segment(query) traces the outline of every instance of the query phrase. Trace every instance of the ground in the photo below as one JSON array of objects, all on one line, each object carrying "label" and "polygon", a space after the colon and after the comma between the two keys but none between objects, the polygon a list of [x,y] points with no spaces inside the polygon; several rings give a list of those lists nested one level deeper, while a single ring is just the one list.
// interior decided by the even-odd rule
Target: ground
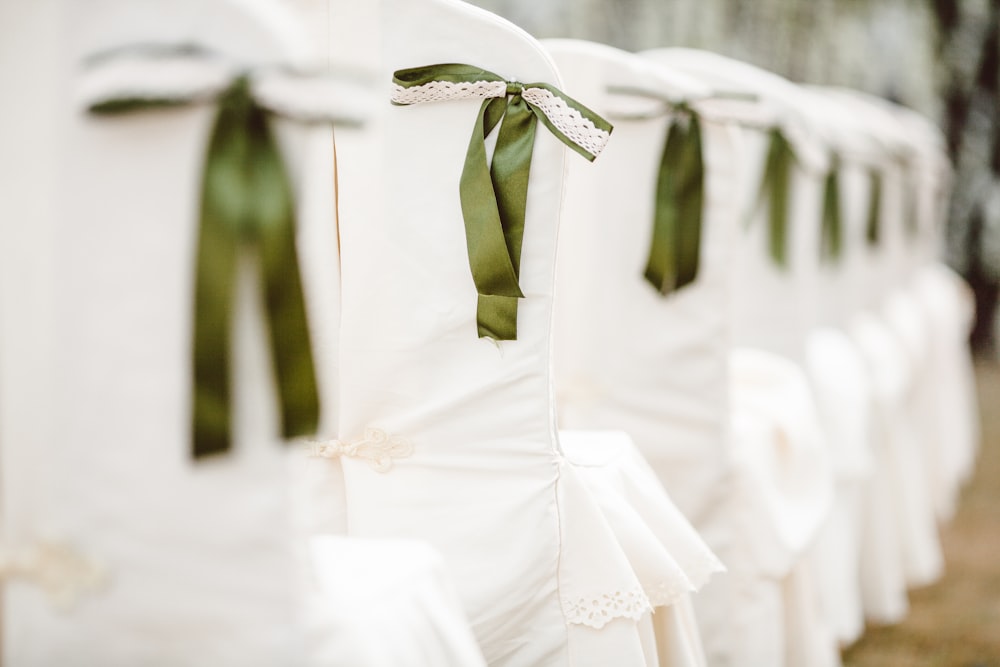
[{"label": "ground", "polygon": [[1000,364],[983,362],[976,368],[983,425],[982,447],[975,475],[963,493],[958,513],[951,524],[942,528],[942,538],[947,566],[944,577],[935,585],[910,592],[911,612],[902,624],[888,627],[870,627],[860,641],[845,652],[844,667],[1000,667]]}]

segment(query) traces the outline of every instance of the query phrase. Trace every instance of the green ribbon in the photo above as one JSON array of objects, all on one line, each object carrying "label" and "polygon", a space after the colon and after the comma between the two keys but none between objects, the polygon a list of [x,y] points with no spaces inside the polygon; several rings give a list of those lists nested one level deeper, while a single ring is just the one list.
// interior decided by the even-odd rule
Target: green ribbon
[{"label": "green ribbon", "polygon": [[[612,127],[607,121],[548,84],[509,82],[494,73],[470,65],[458,64],[440,64],[401,70],[394,73],[393,104],[404,105],[423,101],[477,98],[484,100],[477,116],[468,148],[459,186],[470,267],[478,295],[477,316],[478,336],[500,340],[516,340],[518,299],[525,297],[518,283],[530,166],[537,122],[541,121],[556,137],[589,160],[594,160],[599,150],[569,135],[558,118],[550,118],[538,101],[547,93],[563,102],[596,131],[610,134]],[[499,130],[491,165],[487,159],[485,139],[499,124]],[[439,89],[436,95],[418,99],[406,94],[421,85]]]},{"label": "green ribbon", "polygon": [[[320,404],[295,240],[294,194],[270,125],[268,113],[254,100],[247,75],[240,75],[221,93],[203,168],[200,218],[196,264],[193,351],[193,455],[197,457],[226,452],[231,444],[231,334],[238,260],[241,251],[253,252],[258,260],[274,370],[280,399],[282,435],[286,438],[314,434],[318,424]],[[123,97],[101,101],[88,109],[95,114],[114,114],[181,103],[177,100],[139,100]]]},{"label": "green ribbon", "polygon": [[919,173],[914,162],[914,156],[910,155],[899,158],[901,174],[903,201],[904,228],[908,241],[916,238],[919,231]]},{"label": "green ribbon", "polygon": [[868,212],[866,228],[866,238],[869,245],[875,245],[879,244],[881,236],[881,208],[882,174],[880,170],[874,166],[869,169],[869,189]]},{"label": "green ribbon", "polygon": [[679,105],[676,109],[682,113],[672,121],[669,127],[658,173],[652,238],[644,277],[663,295],[690,284],[697,276],[699,266],[704,194],[704,171],[701,125],[698,115],[685,106]]},{"label": "green ribbon", "polygon": [[832,154],[830,166],[825,179],[824,188],[821,233],[821,243],[820,254],[821,258],[827,261],[835,261],[842,255],[843,237],[839,181],[841,161],[838,155]]},{"label": "green ribbon", "polygon": [[780,128],[772,128],[769,137],[769,147],[758,197],[758,207],[764,200],[768,202],[769,215],[768,238],[769,255],[780,267],[787,267],[788,208],[791,185],[792,168],[796,161],[795,153],[791,145]]}]

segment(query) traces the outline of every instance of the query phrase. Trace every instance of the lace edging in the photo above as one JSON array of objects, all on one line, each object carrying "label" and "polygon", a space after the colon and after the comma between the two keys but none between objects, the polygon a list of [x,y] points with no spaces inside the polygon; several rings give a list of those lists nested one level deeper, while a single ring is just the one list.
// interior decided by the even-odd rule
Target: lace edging
[{"label": "lace edging", "polygon": [[[609,140],[610,133],[599,128],[563,99],[544,88],[524,87],[521,93],[524,100],[539,109],[553,126],[569,140],[595,157],[603,151]],[[474,82],[433,81],[417,86],[405,87],[398,84],[393,85],[391,99],[395,104],[406,105],[462,99],[481,99],[502,97],[508,94],[508,82],[483,80]]]},{"label": "lace edging", "polygon": [[484,80],[473,82],[432,81],[418,86],[404,87],[398,84],[393,84],[391,96],[391,101],[397,104],[406,105],[462,99],[479,99],[503,97],[507,92],[507,84],[503,81],[493,81]]},{"label": "lace edging", "polygon": [[645,592],[639,588],[628,591],[618,591],[590,596],[581,596],[573,600],[563,599],[562,603],[565,617],[570,624],[584,625],[598,630],[617,618],[640,619],[646,612],[652,612],[653,606]]},{"label": "lace edging", "polygon": [[698,591],[707,583],[713,574],[725,571],[723,564],[712,554],[706,554],[700,558],[697,563],[680,567],[685,574],[685,578],[680,581],[660,581],[655,586],[646,588],[646,593],[653,607],[671,606],[684,596]]},{"label": "lace edging", "polygon": [[596,157],[604,150],[610,138],[610,133],[599,128],[591,121],[583,116],[580,112],[569,105],[565,100],[545,89],[528,87],[523,90],[522,97],[531,104],[537,106],[557,129],[574,143]]}]

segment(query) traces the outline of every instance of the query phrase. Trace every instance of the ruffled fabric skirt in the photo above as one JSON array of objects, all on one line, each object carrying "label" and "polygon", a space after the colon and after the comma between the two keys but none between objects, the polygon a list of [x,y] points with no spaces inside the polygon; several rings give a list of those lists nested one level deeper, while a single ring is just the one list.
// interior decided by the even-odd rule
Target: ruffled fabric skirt
[{"label": "ruffled fabric skirt", "polygon": [[[723,567],[676,508],[627,435],[620,432],[569,432],[559,434],[563,456],[553,455],[549,476],[516,472],[517,484],[498,465],[467,470],[414,467],[406,457],[395,462],[391,469],[380,474],[365,462],[351,458],[312,460],[302,470],[300,526],[318,533],[343,533],[370,538],[401,538],[424,541],[443,557],[445,574],[450,577],[487,664],[527,667],[568,662],[574,666],[698,667],[706,664],[697,625],[687,597]],[[439,660],[407,664],[443,665]],[[322,505],[314,514],[308,507]]]},{"label": "ruffled fabric skirt", "polygon": [[864,518],[862,498],[873,470],[870,436],[871,392],[864,363],[854,343],[841,331],[829,328],[815,330],[808,338],[806,348],[806,368],[815,397],[827,443],[835,479],[834,499],[829,518],[823,526],[809,557],[822,610],[840,644],[847,645],[858,639],[864,630],[864,616],[860,587],[861,541]]},{"label": "ruffled fabric skirt", "polygon": [[907,412],[907,403],[913,384],[913,369],[899,338],[881,319],[870,313],[862,312],[855,315],[849,326],[849,334],[863,356],[872,389],[872,451],[874,459],[873,473],[865,495],[865,521],[862,549],[861,573],[863,602],[867,619],[882,623],[893,623],[903,619],[908,608],[906,592],[908,586],[926,582],[936,577],[942,566],[940,551],[924,466],[924,454],[913,432],[912,416]]},{"label": "ruffled fabric skirt", "polygon": [[732,413],[733,519],[734,541],[731,654],[732,664],[763,665],[834,665],[839,663],[832,632],[820,606],[814,575],[807,566],[806,555],[826,522],[833,499],[833,475],[809,385],[802,371],[794,364],[775,355],[755,350],[737,349],[730,356]]},{"label": "ruffled fabric skirt", "polygon": [[974,322],[974,301],[970,289],[956,273],[942,264],[932,264],[920,270],[914,280],[912,294],[923,314],[928,334],[926,365],[923,388],[925,399],[920,425],[929,439],[929,464],[932,499],[939,520],[948,520],[954,515],[959,490],[972,472],[977,452],[979,436],[979,421],[973,365],[967,339]]},{"label": "ruffled fabric skirt", "polygon": [[[707,583],[712,574],[724,568],[672,502],[658,479],[626,433],[611,431],[561,431],[560,439],[567,463],[560,482],[564,500],[576,495],[579,507],[595,504],[603,520],[600,525],[611,532],[599,540],[616,548],[603,557],[609,562],[619,562],[621,575],[614,587],[640,599],[637,609],[623,617],[634,619],[644,653],[644,662],[635,664],[691,666],[706,664],[700,636],[688,596]],[[575,581],[585,590],[608,576],[600,572],[599,545],[594,542],[595,525],[581,526],[579,534],[564,532],[564,559],[560,567],[560,578],[564,584]],[[598,629],[614,619],[615,613],[604,613],[606,594],[578,595],[566,608],[567,620],[572,624]],[[603,642],[582,629],[574,634],[589,646]],[[596,662],[587,664],[629,664],[609,653],[607,663]]]}]

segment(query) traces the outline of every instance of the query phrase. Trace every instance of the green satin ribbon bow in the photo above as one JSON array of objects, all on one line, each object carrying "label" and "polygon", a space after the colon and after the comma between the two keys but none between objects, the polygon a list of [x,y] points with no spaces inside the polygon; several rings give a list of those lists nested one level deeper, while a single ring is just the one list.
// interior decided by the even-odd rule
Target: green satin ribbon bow
[{"label": "green satin ribbon bow", "polygon": [[874,166],[869,169],[869,189],[868,212],[866,228],[866,238],[869,245],[876,245],[880,242],[881,234],[881,208],[882,174],[880,170]]},{"label": "green satin ribbon bow", "polygon": [[835,261],[842,255],[843,237],[839,182],[841,162],[838,155],[832,154],[830,166],[825,179],[824,188],[822,217],[820,257],[826,261]]},{"label": "green satin ribbon bow", "polygon": [[679,115],[670,123],[658,173],[652,240],[644,276],[662,295],[685,287],[696,279],[699,267],[704,193],[704,168],[700,117],[684,105],[676,105]]},{"label": "green satin ribbon bow", "polygon": [[[196,265],[193,348],[193,456],[199,457],[228,451],[231,441],[230,341],[239,254],[253,253],[259,265],[273,361],[281,407],[282,432],[285,438],[315,434],[320,409],[306,309],[295,242],[294,194],[266,112],[254,99],[247,75],[238,75],[220,95],[202,174],[200,216]],[[178,99],[139,99],[123,96],[94,103],[88,110],[98,114],[113,114],[192,102]]]},{"label": "green satin ribbon bow", "polygon": [[[592,162],[603,148],[613,127],[607,121],[548,84],[509,82],[494,73],[466,64],[439,64],[396,71],[393,77],[394,89],[392,102],[397,105],[456,99],[483,99],[468,148],[459,187],[470,267],[478,295],[477,316],[478,335],[496,340],[514,340],[517,336],[517,303],[524,296],[519,285],[519,270],[529,176],[536,126],[539,120],[561,141]],[[500,124],[492,164],[488,162],[484,140]]]},{"label": "green satin ribbon bow", "polygon": [[768,239],[769,254],[780,267],[787,267],[788,210],[791,187],[792,168],[796,161],[796,155],[791,145],[780,128],[772,128],[769,137],[769,147],[758,197],[758,207],[764,200],[768,201],[769,216]]}]

